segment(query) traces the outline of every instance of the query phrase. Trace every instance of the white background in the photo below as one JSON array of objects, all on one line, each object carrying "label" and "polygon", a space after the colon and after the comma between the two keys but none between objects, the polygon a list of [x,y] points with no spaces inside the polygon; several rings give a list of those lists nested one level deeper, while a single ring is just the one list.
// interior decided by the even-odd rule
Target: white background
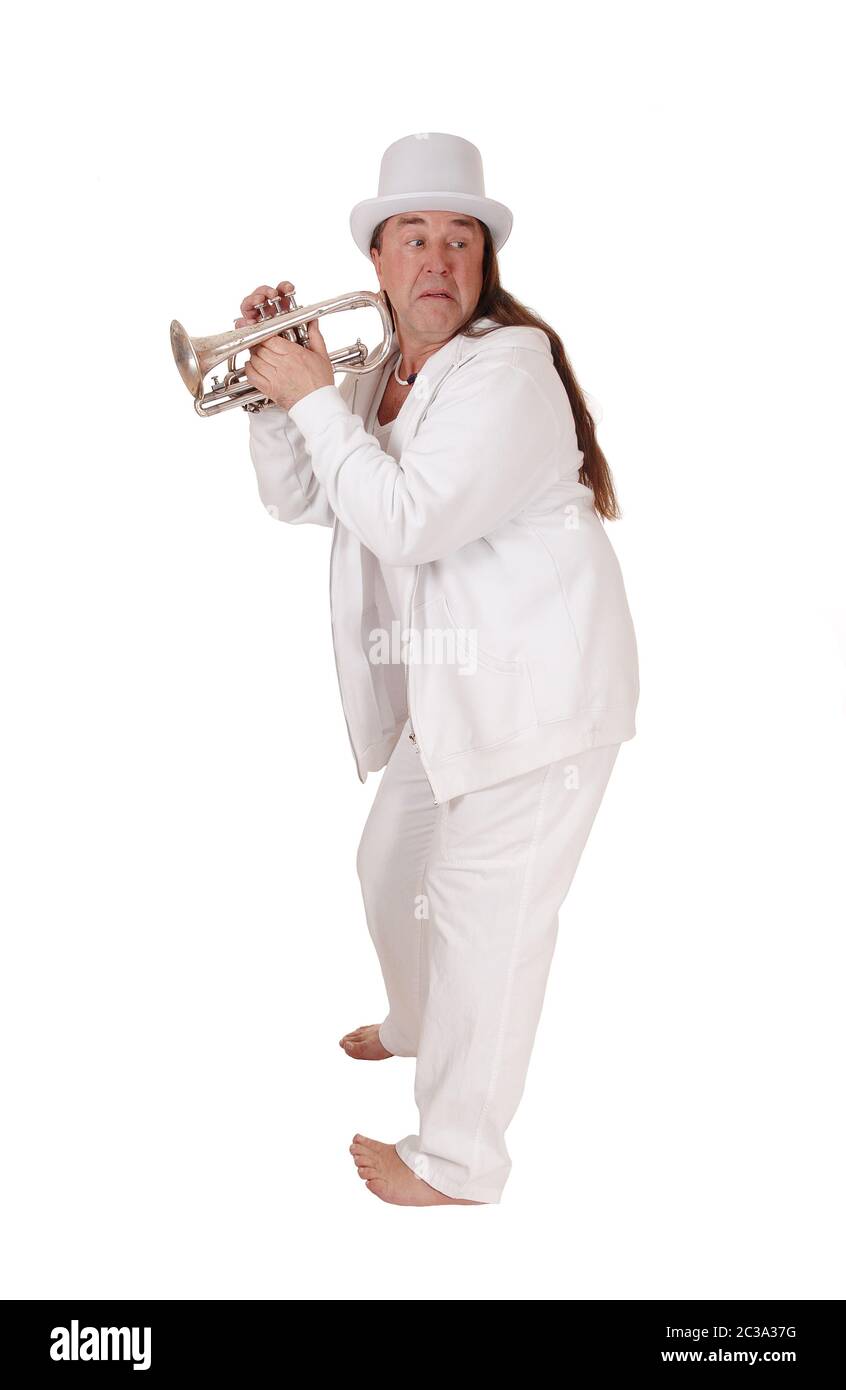
[{"label": "white background", "polygon": [[[842,77],[835,4],[675,3],[431,7],[206,3],[157,9],[31,4],[7,22],[3,80],[5,144],[3,600],[2,1295],[6,1297],[429,1299],[843,1298],[843,805],[846,741],[843,485]],[[275,522],[260,505],[241,410],[201,421],[175,371],[167,335],[174,316],[194,335],[224,331],[253,287],[292,278],[301,305],[378,283],[348,232],[351,205],[375,194],[382,149],[399,136],[432,129],[464,135],[482,149],[488,193],[514,208],[514,231],[500,258],[504,285],[555,325],[592,406],[625,512],[608,530],[621,561],[640,645],[638,737],[624,746],[565,909],[526,1090],[508,1138],[514,1168],[499,1206],[410,1210],[384,1205],[359,1181],[347,1146],[356,1130],[389,1142],[417,1128],[412,1060],[357,1065],[337,1047],[342,1032],[385,1015],[384,991],[361,905],[354,853],[379,777],[358,783],[337,688],[327,603],[330,531]],[[324,327],[329,350],[376,328],[365,312]]]}]

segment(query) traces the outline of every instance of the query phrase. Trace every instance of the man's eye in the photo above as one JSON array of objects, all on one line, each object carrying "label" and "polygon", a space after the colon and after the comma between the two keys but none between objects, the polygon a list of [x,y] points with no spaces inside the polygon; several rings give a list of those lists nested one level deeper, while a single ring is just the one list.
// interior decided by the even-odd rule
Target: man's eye
[{"label": "man's eye", "polygon": [[[462,247],[465,247],[467,243],[461,239],[455,239],[457,240],[453,243]],[[408,244],[414,244],[414,242],[422,242],[422,238],[412,238]]]}]

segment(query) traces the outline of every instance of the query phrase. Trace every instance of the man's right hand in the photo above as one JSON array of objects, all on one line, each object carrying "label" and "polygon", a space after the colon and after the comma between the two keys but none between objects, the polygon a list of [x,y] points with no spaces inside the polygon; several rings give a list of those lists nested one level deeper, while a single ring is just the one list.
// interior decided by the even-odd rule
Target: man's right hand
[{"label": "man's right hand", "polygon": [[278,296],[282,297],[282,311],[287,312],[290,308],[289,299],[295,288],[290,281],[282,281],[275,288],[268,285],[259,287],[246,297],[241,303],[241,317],[234,320],[234,327],[244,327],[261,321],[257,306],[267,300]]}]

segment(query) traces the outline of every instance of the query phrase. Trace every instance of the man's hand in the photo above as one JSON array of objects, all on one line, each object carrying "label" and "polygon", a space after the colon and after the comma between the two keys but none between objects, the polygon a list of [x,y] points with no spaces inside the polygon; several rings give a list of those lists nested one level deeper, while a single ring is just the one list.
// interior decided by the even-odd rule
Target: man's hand
[{"label": "man's hand", "polygon": [[334,384],[334,370],[319,327],[319,319],[308,321],[309,347],[279,336],[271,337],[252,347],[244,369],[247,381],[276,405],[288,410],[302,398],[321,387]]}]

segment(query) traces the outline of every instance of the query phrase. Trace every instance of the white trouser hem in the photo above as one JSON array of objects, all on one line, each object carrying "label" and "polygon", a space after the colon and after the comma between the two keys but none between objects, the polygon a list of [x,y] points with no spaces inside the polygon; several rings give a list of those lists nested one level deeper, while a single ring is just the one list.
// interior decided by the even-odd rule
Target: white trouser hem
[{"label": "white trouser hem", "polygon": [[415,1057],[417,1053],[408,1049],[400,1038],[394,1034],[389,1021],[385,1019],[378,1029],[378,1036],[384,1048],[394,1056]]},{"label": "white trouser hem", "polygon": [[484,1188],[473,1183],[457,1184],[445,1174],[443,1169],[427,1155],[421,1152],[413,1146],[420,1136],[410,1135],[397,1142],[394,1146],[399,1157],[415,1174],[435,1190],[449,1197],[495,1205],[501,1201],[502,1189]]}]

